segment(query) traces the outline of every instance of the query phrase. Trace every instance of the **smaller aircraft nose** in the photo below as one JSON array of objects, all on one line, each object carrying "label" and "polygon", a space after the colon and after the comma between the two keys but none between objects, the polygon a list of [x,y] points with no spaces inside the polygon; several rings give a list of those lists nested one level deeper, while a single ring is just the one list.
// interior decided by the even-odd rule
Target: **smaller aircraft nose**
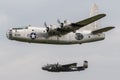
[{"label": "smaller aircraft nose", "polygon": [[11,29],[7,31],[6,35],[8,39],[12,39],[12,29]]},{"label": "smaller aircraft nose", "polygon": [[43,70],[46,70],[45,67],[42,67]]}]

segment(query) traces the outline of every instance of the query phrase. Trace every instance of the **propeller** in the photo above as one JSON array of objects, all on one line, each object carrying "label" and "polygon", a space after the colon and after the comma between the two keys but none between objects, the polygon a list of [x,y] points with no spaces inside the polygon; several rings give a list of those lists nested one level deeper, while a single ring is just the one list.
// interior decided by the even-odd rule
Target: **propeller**
[{"label": "propeller", "polygon": [[58,61],[57,64],[58,65],[59,65]]},{"label": "propeller", "polygon": [[60,24],[61,24],[61,22],[58,18],[57,22]]},{"label": "propeller", "polygon": [[61,28],[64,26],[64,23],[62,22],[58,19],[57,22],[59,23]]},{"label": "propeller", "polygon": [[48,27],[46,22],[44,22],[44,25],[46,28],[47,33],[49,31],[49,27]]},{"label": "propeller", "polygon": [[57,61],[57,67],[59,67],[59,63]]}]

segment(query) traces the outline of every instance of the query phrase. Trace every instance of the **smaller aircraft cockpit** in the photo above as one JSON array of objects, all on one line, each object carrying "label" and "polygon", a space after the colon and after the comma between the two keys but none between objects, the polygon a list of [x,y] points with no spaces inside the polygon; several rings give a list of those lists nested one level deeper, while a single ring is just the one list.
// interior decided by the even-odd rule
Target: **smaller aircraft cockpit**
[{"label": "smaller aircraft cockpit", "polygon": [[57,63],[58,64],[48,64],[41,68],[44,70],[50,70],[59,69],[57,68],[61,66]]}]

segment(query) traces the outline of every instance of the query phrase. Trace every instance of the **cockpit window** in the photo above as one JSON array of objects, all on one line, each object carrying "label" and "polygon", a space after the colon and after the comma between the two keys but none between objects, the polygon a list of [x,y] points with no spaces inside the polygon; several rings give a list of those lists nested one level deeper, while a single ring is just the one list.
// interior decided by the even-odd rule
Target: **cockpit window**
[{"label": "cockpit window", "polygon": [[14,30],[22,29],[24,28],[11,28]]},{"label": "cockpit window", "polygon": [[19,30],[24,29],[28,29],[30,27],[26,26],[28,27],[20,28],[11,28],[14,30]]}]

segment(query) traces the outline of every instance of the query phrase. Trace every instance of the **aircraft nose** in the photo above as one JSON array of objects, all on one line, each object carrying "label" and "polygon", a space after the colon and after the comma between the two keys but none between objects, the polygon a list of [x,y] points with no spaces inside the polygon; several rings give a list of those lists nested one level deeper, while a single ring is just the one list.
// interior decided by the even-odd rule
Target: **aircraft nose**
[{"label": "aircraft nose", "polygon": [[8,39],[12,39],[12,29],[11,29],[7,31],[6,35]]}]

